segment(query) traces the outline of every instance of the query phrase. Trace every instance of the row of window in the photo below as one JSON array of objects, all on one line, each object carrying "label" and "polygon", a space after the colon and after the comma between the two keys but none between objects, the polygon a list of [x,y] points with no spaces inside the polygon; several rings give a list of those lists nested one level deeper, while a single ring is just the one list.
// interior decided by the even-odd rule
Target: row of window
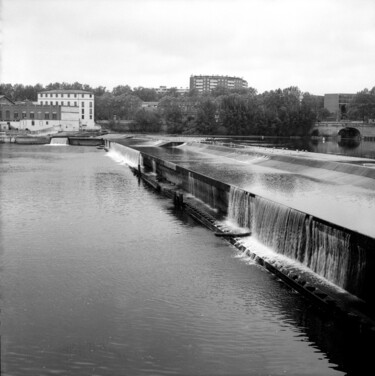
[{"label": "row of window", "polygon": [[[82,110],[82,114],[86,113],[84,112],[86,111],[82,108],[81,112]],[[90,115],[92,115],[92,109],[89,110]]]},{"label": "row of window", "polygon": [[[70,94],[71,93],[65,94],[61,94],[55,93],[56,94],[48,93],[41,93],[40,96],[41,98],[44,97],[48,98],[48,96],[52,98],[54,95],[57,98],[61,96],[61,98],[64,98],[66,94],[66,97],[68,98],[72,97],[71,96],[72,95],[73,98],[73,95],[76,99],[79,94]],[[89,98],[92,98],[92,94],[88,94]],[[85,94],[81,94],[81,97],[84,98],[85,96]]]},{"label": "row of window", "polygon": [[[48,104],[48,101],[43,102],[42,100],[40,103],[42,105],[54,105],[52,100]],[[69,101],[68,100],[66,105],[69,106],[71,106],[71,102]],[[89,107],[93,107],[93,102],[89,102]],[[76,101],[75,101],[73,105],[75,107],[79,106],[78,105]],[[63,107],[65,104],[65,103],[66,102],[62,101],[60,103]],[[84,107],[85,103],[86,102],[81,102],[81,106]],[[55,105],[59,105],[59,103],[57,100],[55,103]]]},{"label": "row of window", "polygon": [[[4,120],[11,120],[11,115],[10,111],[6,110],[4,116],[5,114]],[[18,112],[13,112],[13,120],[18,120],[20,119],[19,114]],[[45,111],[44,115],[44,119],[49,120],[50,118],[50,113]],[[57,114],[56,112],[52,112],[51,116],[52,120],[57,120]],[[34,111],[29,113],[29,118],[31,119],[35,119],[35,115]],[[26,119],[27,117],[27,113],[22,111],[21,115],[22,119]],[[38,118],[41,119],[42,117],[42,113],[38,111]],[[0,113],[0,120],[3,120],[3,114],[1,110]]]}]

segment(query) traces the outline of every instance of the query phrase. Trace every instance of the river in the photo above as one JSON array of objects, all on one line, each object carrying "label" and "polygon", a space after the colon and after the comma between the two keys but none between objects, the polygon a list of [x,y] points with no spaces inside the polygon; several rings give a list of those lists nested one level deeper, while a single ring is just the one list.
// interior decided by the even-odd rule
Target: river
[{"label": "river", "polygon": [[372,364],[371,348],[346,331],[343,324],[324,314],[274,277],[246,258],[241,257],[237,250],[194,222],[172,206],[171,201],[158,195],[138,182],[126,165],[117,162],[101,150],[88,147],[1,144],[0,149],[1,226],[0,271],[1,327],[1,370],[3,375],[236,375],[339,375],[362,372]]},{"label": "river", "polygon": [[330,154],[352,156],[362,158],[370,158],[375,159],[375,142],[363,139],[356,138],[354,139],[345,139],[337,137],[296,138],[284,137],[273,137],[251,136],[232,136],[230,137],[216,137],[213,139],[217,142],[232,143],[241,144],[249,146],[257,146],[272,147],[281,149],[300,150],[300,151],[304,150],[309,152]]}]

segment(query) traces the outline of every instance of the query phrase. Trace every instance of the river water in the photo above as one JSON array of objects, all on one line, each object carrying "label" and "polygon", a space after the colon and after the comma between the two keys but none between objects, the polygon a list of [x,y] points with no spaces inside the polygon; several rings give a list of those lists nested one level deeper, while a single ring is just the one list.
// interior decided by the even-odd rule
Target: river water
[{"label": "river water", "polygon": [[342,324],[325,315],[268,273],[242,256],[224,241],[198,225],[173,207],[171,201],[156,194],[138,182],[126,165],[118,163],[107,153],[92,147],[50,146],[28,146],[5,144],[0,146],[0,208],[1,232],[0,267],[1,331],[1,370],[3,375],[279,375],[340,375],[361,372],[372,364],[371,349],[362,340],[347,332]]},{"label": "river water", "polygon": [[239,137],[234,136],[226,138],[215,138],[215,142],[234,143],[252,146],[256,146],[273,147],[282,149],[299,150],[305,150],[310,152],[340,155],[351,156],[362,158],[370,158],[375,159],[375,141],[371,141],[363,139],[345,139],[338,137],[300,138],[278,137],[247,136]]}]

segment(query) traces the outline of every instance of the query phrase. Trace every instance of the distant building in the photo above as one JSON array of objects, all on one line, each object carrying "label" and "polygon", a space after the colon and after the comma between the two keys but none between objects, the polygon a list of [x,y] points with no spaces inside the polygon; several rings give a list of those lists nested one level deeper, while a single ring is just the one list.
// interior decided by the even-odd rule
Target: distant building
[{"label": "distant building", "polygon": [[325,94],[324,97],[324,108],[328,110],[331,114],[335,116],[336,120],[339,120],[346,117],[348,106],[352,99],[354,98],[355,94],[350,94],[336,93],[334,94]]},{"label": "distant building", "polygon": [[157,94],[162,94],[162,95],[166,94],[169,90],[174,89],[176,89],[176,92],[181,95],[186,93],[189,92],[189,88],[184,88],[180,87],[180,88],[175,87],[159,86],[159,88],[154,88]]},{"label": "distant building", "polygon": [[16,104],[0,104],[0,122],[7,124],[10,128],[22,130],[37,131],[47,130],[56,131],[76,131],[80,130],[79,110],[78,107],[67,107],[59,105],[40,104],[36,105],[31,102],[30,103]]},{"label": "distant building", "polygon": [[229,89],[246,88],[248,87],[248,83],[244,79],[236,77],[231,76],[209,75],[192,75],[190,78],[190,90],[194,89],[200,92],[209,92],[218,86],[222,86]]},{"label": "distant building", "polygon": [[14,102],[4,96],[0,96],[0,121],[2,128],[35,131],[48,131],[52,132],[61,131],[78,131],[84,129],[97,129],[94,120],[94,95],[90,92],[79,90],[51,90],[38,93],[38,101],[34,103],[30,101]]},{"label": "distant building", "polygon": [[158,103],[160,103],[156,101],[146,102],[145,101],[141,103],[141,108],[150,111],[156,111],[158,106]]},{"label": "distant building", "polygon": [[15,104],[15,102],[14,102],[4,95],[0,95],[0,105],[8,104],[9,105]]},{"label": "distant building", "polygon": [[[94,115],[94,109],[95,105],[94,100],[94,94],[88,91],[78,90],[50,90],[38,93],[38,104],[43,105],[59,105],[65,107],[74,107],[79,109],[79,115],[78,117],[80,128],[86,129],[95,128]],[[76,113],[76,111],[71,110],[70,113]]]}]

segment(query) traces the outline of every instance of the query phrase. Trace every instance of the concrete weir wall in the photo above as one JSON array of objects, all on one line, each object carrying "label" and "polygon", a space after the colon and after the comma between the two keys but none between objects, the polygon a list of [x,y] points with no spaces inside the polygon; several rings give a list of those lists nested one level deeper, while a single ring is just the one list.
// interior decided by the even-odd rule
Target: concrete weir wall
[{"label": "concrete weir wall", "polygon": [[[139,159],[143,173],[154,173],[159,178],[174,184],[177,188],[189,193],[214,209],[223,217],[230,215],[240,226],[249,228],[257,240],[277,253],[299,262],[305,267],[365,302],[368,307],[375,312],[375,295],[372,290],[375,285],[375,239],[369,237],[280,204],[234,187],[230,185],[187,169],[175,164],[139,151]],[[110,142],[106,141],[106,148],[112,149]]]}]

